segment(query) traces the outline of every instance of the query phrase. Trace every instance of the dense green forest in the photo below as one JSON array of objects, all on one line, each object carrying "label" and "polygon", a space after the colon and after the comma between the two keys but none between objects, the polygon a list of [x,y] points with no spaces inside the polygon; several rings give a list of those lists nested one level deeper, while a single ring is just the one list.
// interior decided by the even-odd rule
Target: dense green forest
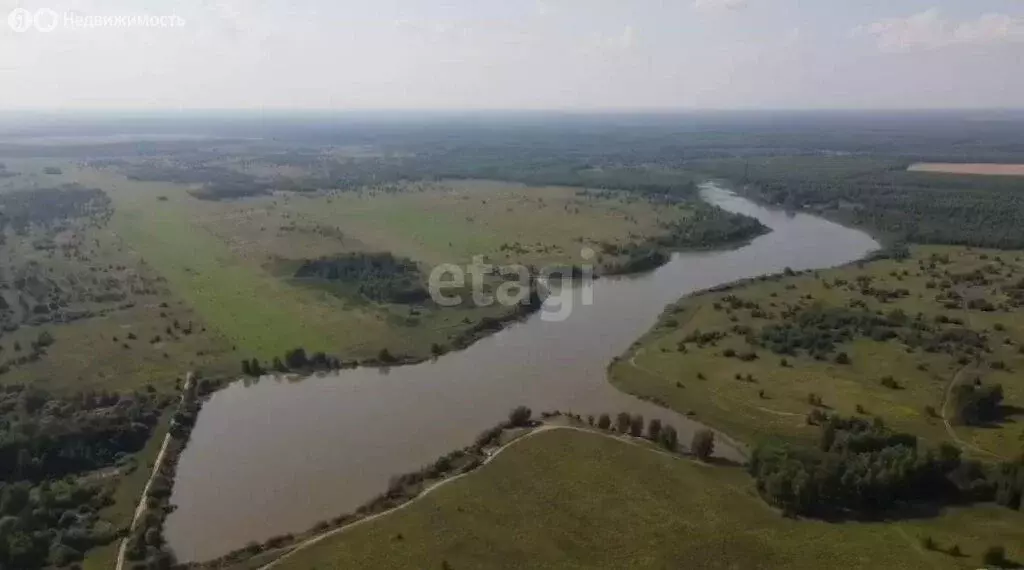
[{"label": "dense green forest", "polygon": [[295,279],[310,281],[320,281],[339,284],[358,293],[362,297],[375,302],[406,304],[418,304],[428,300],[430,295],[425,286],[425,281],[416,263],[406,258],[398,258],[389,253],[366,253],[358,252],[311,260],[303,261],[294,274]]},{"label": "dense green forest", "polygon": [[1003,248],[1011,249],[1024,247],[1024,178],[1014,177],[957,175],[906,171],[910,161],[890,157],[876,158],[871,156],[781,157],[698,161],[691,167],[734,181],[749,193],[766,202],[792,209],[814,209],[848,223],[874,230],[896,241]]},{"label": "dense green forest", "polygon": [[[816,450],[768,443],[760,445],[755,451],[748,467],[763,498],[789,514],[835,518],[876,517],[899,510],[909,511],[927,505],[993,499],[996,485],[1001,484],[1008,489],[1004,494],[1014,493],[1008,477],[995,473],[981,463],[962,459],[959,448],[945,443],[936,449],[921,449],[915,436],[893,432],[877,419],[872,423],[862,418],[846,418],[818,413],[807,421],[821,424],[820,447]],[[1008,498],[1003,504],[1017,508]]]},{"label": "dense green forest", "polygon": [[121,469],[127,456],[140,450],[149,439],[168,398],[146,390],[128,394],[104,393],[82,393],[73,397],[57,398],[34,388],[7,384],[0,389],[0,567],[9,570],[28,570],[50,566],[64,566],[81,560],[84,552],[93,546],[110,543],[121,531],[103,519],[101,510],[111,504],[111,488],[108,477],[91,475],[105,469]]}]

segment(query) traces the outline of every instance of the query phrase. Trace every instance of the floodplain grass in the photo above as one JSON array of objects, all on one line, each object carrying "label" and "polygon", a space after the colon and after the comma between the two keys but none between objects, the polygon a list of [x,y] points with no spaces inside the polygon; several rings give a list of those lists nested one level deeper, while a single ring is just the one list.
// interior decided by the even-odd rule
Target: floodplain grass
[{"label": "floodplain grass", "polygon": [[[940,417],[951,382],[1001,383],[1005,392],[1006,421],[987,427],[951,425],[965,452],[983,459],[1016,457],[1024,446],[1020,407],[1024,402],[1024,352],[1024,324],[1018,307],[988,311],[945,307],[934,298],[941,292],[942,272],[967,273],[1002,261],[999,275],[991,274],[988,286],[952,286],[965,299],[987,299],[1000,308],[1008,302],[1004,289],[1024,277],[1023,253],[938,246],[914,246],[911,259],[873,261],[789,277],[753,281],[722,292],[708,292],[685,298],[667,309],[656,326],[610,367],[611,382],[626,392],[652,398],[751,444],[767,434],[809,443],[816,441],[819,429],[806,423],[810,394],[818,395],[829,412],[880,418],[896,430],[914,433],[932,445],[945,440],[956,444]],[[767,348],[750,344],[734,327],[750,327],[755,335],[765,326],[787,322],[782,313],[792,307],[848,308],[852,303],[864,303],[865,309],[884,315],[898,309],[913,319],[920,312],[924,321],[933,325],[940,316],[964,321],[962,326],[987,335],[990,351],[982,354],[980,364],[961,362],[960,355],[912,348],[899,340],[877,341],[860,335],[838,346],[826,360],[816,360],[801,350],[795,355],[778,354]],[[858,290],[857,279],[871,277],[871,287],[884,290],[907,289],[907,296],[883,302]],[[754,318],[752,309],[730,308],[729,295],[758,305],[768,318]],[[727,334],[724,338],[705,345],[683,341],[695,332]],[[932,254],[949,257],[950,264],[939,264],[933,276],[928,266]],[[851,363],[839,364],[835,359],[839,352],[846,352]],[[890,376],[899,387],[886,387],[882,381]],[[738,356],[750,351],[757,359],[746,361]],[[855,287],[835,286],[837,278]]]},{"label": "floodplain grass", "polygon": [[477,255],[494,262],[546,265],[583,263],[579,250],[586,246],[596,249],[603,243],[622,245],[664,233],[663,224],[685,221],[692,213],[687,204],[659,205],[623,192],[587,193],[580,189],[563,187],[535,187],[507,182],[484,180],[444,180],[435,182],[410,182],[356,190],[277,194],[232,201],[193,201],[191,214],[198,223],[230,245],[237,255],[249,259],[274,257],[295,258],[353,251],[385,251],[415,260],[428,268],[441,263],[469,263]]},{"label": "floodplain grass", "polygon": [[[0,271],[4,276],[2,295],[17,330],[5,330],[0,339],[0,361],[25,356],[41,333],[52,336],[53,343],[38,360],[13,365],[2,375],[5,383],[31,384],[60,395],[92,390],[128,391],[150,385],[162,391],[173,391],[175,377],[186,367],[215,374],[225,372],[231,346],[196,313],[172,294],[161,275],[130,249],[114,232],[95,217],[76,217],[48,227],[32,224],[16,231],[8,226],[0,243]],[[42,170],[52,162],[16,161],[18,175],[2,179],[0,193],[57,187],[67,182],[73,165],[61,164],[61,174],[45,174]],[[54,291],[60,300],[60,308],[47,311],[49,318],[44,323],[33,310],[33,305],[54,305]],[[62,322],[64,315],[74,315],[73,320]]]},{"label": "floodplain grass", "polygon": [[[553,430],[535,435],[513,446],[479,470],[400,511],[336,535],[288,557],[275,567],[285,570],[329,570],[345,568],[417,569],[654,568],[678,567],[711,568],[927,568],[954,569],[978,567],[982,551],[991,544],[1006,544],[1010,559],[1020,558],[1022,514],[999,508],[950,509],[936,517],[902,522],[832,524],[819,521],[786,519],[765,505],[756,495],[749,478],[740,467],[710,466],[596,434],[567,430]],[[926,551],[919,545],[926,535],[947,550],[956,543],[965,555],[958,558],[940,551]]]},{"label": "floodplain grass", "polygon": [[[334,218],[332,212],[345,213],[347,208],[329,209],[340,198],[324,196],[314,199],[290,195],[234,201],[230,203],[202,201],[189,195],[187,186],[165,183],[132,181],[109,169],[69,169],[69,176],[87,185],[102,188],[110,195],[116,206],[111,228],[167,279],[172,290],[237,347],[236,359],[255,357],[266,360],[299,346],[311,351],[321,350],[345,358],[375,358],[383,348],[395,356],[428,357],[434,344],[445,346],[486,317],[500,318],[511,310],[502,306],[445,308],[380,305],[334,295],[323,289],[298,285],[273,272],[277,255],[298,258],[312,255],[308,248],[291,246],[318,243],[317,254],[346,251],[380,251],[389,244],[368,245],[359,237],[339,239],[335,233],[321,231],[327,224],[314,225],[311,232],[280,231],[283,226],[296,227],[294,222],[316,224],[316,218],[303,218],[292,205],[300,203],[315,211],[322,210],[345,237],[353,233],[345,219]],[[419,208],[402,206],[390,229],[413,226],[406,222]],[[265,236],[282,233],[281,242],[269,246]],[[424,218],[417,227],[444,225]],[[380,226],[380,218],[366,222],[371,227]],[[364,219],[358,212],[353,219]]]}]

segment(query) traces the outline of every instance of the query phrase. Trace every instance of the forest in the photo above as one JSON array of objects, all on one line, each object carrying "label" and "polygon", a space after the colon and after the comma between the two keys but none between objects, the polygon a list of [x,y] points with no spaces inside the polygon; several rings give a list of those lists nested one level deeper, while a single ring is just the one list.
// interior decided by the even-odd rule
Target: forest
[{"label": "forest", "polygon": [[429,299],[430,295],[425,286],[423,277],[416,263],[406,258],[398,258],[389,253],[368,253],[359,252],[303,261],[294,274],[294,279],[310,281],[322,281],[341,284],[352,289],[367,300],[380,303],[419,304]]},{"label": "forest", "polygon": [[873,230],[893,241],[1016,249],[1024,247],[1024,178],[1013,177],[956,175],[905,171],[910,162],[891,158],[862,157],[823,157],[813,160],[802,157],[764,159],[705,161],[696,167],[740,184],[750,194],[768,203],[792,209],[808,209],[820,211],[841,221]]},{"label": "forest", "polygon": [[960,449],[946,442],[935,449],[921,449],[916,436],[893,432],[877,419],[873,423],[861,418],[846,418],[834,415],[821,422],[820,444],[818,450],[768,443],[760,444],[755,450],[748,468],[763,499],[790,515],[850,518],[874,517],[900,509],[910,510],[923,504],[946,503],[992,499],[994,486],[983,463],[961,459]]},{"label": "forest", "polygon": [[84,552],[95,546],[110,543],[121,531],[103,518],[102,509],[111,504],[111,488],[103,478],[90,475],[99,471],[120,469],[124,459],[144,447],[168,401],[167,397],[145,390],[122,394],[89,392],[58,398],[32,387],[8,384],[0,388],[0,569],[21,570],[67,565],[81,560]]}]

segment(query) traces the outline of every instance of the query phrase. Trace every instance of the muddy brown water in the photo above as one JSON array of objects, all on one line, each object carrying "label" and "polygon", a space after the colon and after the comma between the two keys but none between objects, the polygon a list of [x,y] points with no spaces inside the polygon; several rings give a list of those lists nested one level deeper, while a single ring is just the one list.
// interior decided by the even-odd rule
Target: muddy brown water
[{"label": "muddy brown water", "polygon": [[[607,382],[606,366],[649,329],[666,305],[691,292],[750,277],[792,269],[826,268],[859,259],[879,246],[867,234],[812,216],[764,208],[710,183],[702,188],[704,199],[725,209],[756,217],[773,231],[735,250],[676,254],[668,264],[646,275],[600,279],[592,285],[593,305],[578,304],[565,321],[546,320],[543,312],[460,351],[430,362],[388,370],[358,369],[294,380],[266,377],[257,382],[237,382],[212,396],[204,407],[180,462],[171,500],[177,508],[166,520],[165,535],[180,561],[205,560],[274,535],[305,530],[319,521],[351,511],[385,489],[390,476],[419,468],[451,450],[470,444],[479,432],[504,418],[512,407],[523,403],[536,411],[556,409],[584,414],[614,413],[625,410],[675,424],[684,443],[697,424],[680,415],[619,392]],[[737,452],[719,440],[719,454],[735,458]]]}]

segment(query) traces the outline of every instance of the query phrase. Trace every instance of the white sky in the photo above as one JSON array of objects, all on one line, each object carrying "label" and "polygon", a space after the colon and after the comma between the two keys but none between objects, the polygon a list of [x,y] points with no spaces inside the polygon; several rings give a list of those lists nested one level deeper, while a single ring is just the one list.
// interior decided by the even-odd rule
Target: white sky
[{"label": "white sky", "polygon": [[[369,109],[581,109],[770,108],[895,108],[1024,107],[1024,0],[228,0],[0,0],[0,109],[176,109],[180,108]],[[171,28],[68,28],[64,16],[178,16],[185,25]],[[20,34],[9,27],[7,15],[16,7],[58,15],[58,28],[46,34],[31,27]]]}]

